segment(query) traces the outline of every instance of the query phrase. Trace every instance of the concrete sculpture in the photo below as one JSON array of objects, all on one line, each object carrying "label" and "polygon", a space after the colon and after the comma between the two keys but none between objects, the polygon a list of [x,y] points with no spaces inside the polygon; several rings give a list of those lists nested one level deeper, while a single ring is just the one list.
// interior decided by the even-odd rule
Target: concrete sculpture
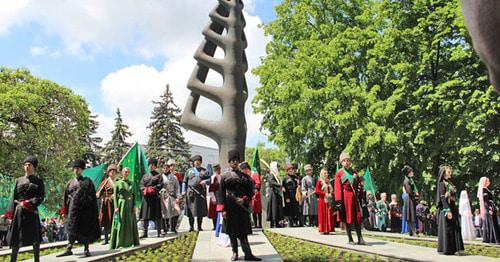
[{"label": "concrete sculpture", "polygon": [[[207,136],[215,140],[219,146],[219,160],[222,165],[227,165],[227,151],[235,149],[240,151],[241,156],[244,156],[247,129],[244,109],[248,94],[245,73],[248,69],[247,59],[244,51],[247,46],[247,41],[244,33],[245,21],[242,10],[244,3],[240,0],[218,0],[218,5],[208,14],[211,20],[201,33],[206,37],[195,52],[194,57],[197,63],[187,85],[191,92],[181,118],[181,125],[188,129]],[[196,112],[200,96],[205,97],[219,104],[222,108],[222,117],[220,121],[211,121],[197,117]],[[205,83],[209,70],[213,70],[222,75],[224,83],[220,87],[208,85]],[[220,59],[213,57],[218,46],[224,51],[224,58]]]}]

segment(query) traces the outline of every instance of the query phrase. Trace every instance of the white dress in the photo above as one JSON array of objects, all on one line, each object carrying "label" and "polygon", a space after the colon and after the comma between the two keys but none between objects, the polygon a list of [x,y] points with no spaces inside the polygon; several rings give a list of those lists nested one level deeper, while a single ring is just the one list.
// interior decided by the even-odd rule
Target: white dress
[{"label": "white dress", "polygon": [[459,213],[461,217],[461,232],[463,240],[468,240],[470,241],[475,239],[476,238],[475,229],[473,221],[473,217],[471,212],[470,203],[466,192],[462,191],[460,199],[459,208]]}]

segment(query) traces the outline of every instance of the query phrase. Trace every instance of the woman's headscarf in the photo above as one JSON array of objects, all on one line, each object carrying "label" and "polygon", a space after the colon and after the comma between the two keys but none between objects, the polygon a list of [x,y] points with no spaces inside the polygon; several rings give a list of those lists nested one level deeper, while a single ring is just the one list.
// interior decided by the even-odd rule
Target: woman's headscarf
[{"label": "woman's headscarf", "polygon": [[279,173],[278,162],[274,161],[272,163],[271,161],[270,168],[271,173],[272,173],[277,176],[279,176]]},{"label": "woman's headscarf", "polygon": [[444,178],[446,171],[446,166],[441,166],[439,170],[438,175],[436,191],[436,205],[439,206],[441,198],[439,187],[440,184]]},{"label": "woman's headscarf", "polygon": [[481,216],[483,219],[486,218],[486,210],[484,205],[484,201],[483,190],[486,186],[487,177],[481,177],[479,181],[479,184],[477,194],[478,199],[479,197],[480,206],[480,210]]},{"label": "woman's headscarf", "polygon": [[468,191],[462,190],[460,195],[459,206],[459,214],[463,216],[465,215],[472,216],[472,214],[470,206],[470,203],[467,192]]}]

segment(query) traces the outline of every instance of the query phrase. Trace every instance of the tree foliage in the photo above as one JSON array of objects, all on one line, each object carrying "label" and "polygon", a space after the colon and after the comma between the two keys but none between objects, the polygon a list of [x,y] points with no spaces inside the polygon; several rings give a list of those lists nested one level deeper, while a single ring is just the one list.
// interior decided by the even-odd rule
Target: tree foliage
[{"label": "tree foliage", "polygon": [[151,131],[147,146],[148,155],[166,161],[171,158],[181,162],[188,162],[190,155],[190,147],[183,136],[180,124],[180,113],[181,111],[174,102],[172,93],[168,84],[165,89],[164,93],[161,97],[161,101],[157,102],[152,102],[156,105],[153,110],[151,118],[151,122],[148,127]]},{"label": "tree foliage", "polygon": [[84,155],[84,160],[89,163],[93,166],[98,166],[101,162],[101,152],[102,148],[101,144],[103,140],[101,137],[96,136],[98,127],[99,127],[99,123],[97,120],[97,115],[91,115],[89,111],[89,126],[87,134],[83,138],[84,143],[86,147],[86,151]]},{"label": "tree foliage", "polygon": [[[10,69],[0,66],[0,174],[18,177],[23,175],[22,162],[27,155],[34,155],[38,157],[39,165],[37,172],[44,180],[46,185],[46,199],[44,204],[49,207],[54,208],[60,205],[62,189],[71,175],[68,169],[68,163],[72,160],[83,156],[85,152],[85,145],[81,138],[89,132],[89,112],[87,103],[70,89],[59,85],[53,82],[35,77],[27,69]],[[10,185],[2,184],[2,189],[9,189]]]},{"label": "tree foliage", "polygon": [[102,151],[103,153],[103,163],[108,164],[118,164],[121,159],[126,153],[132,144],[127,142],[127,138],[133,134],[127,130],[130,128],[123,122],[119,107],[116,112],[117,116],[115,119],[115,126],[112,132],[112,136],[110,140],[106,143]]},{"label": "tree foliage", "polygon": [[285,0],[276,7],[277,19],[264,26],[265,32],[274,38],[267,46],[267,55],[253,72],[260,77],[261,84],[253,101],[255,111],[264,115],[262,127],[270,133],[270,139],[285,150],[294,160],[333,167],[341,151],[350,151],[356,169],[362,169],[369,165],[380,189],[395,193],[401,189],[402,176],[400,170],[403,164],[413,165],[419,174],[419,183],[425,196],[431,198],[439,165],[448,164],[455,168],[456,183],[468,189],[474,187],[481,176],[495,177],[500,169],[500,114],[500,99],[489,84],[486,70],[474,52],[462,18],[458,1],[434,0],[399,1],[381,0],[356,0],[352,1],[332,0]]},{"label": "tree foliage", "polygon": [[[256,147],[246,147],[245,152],[245,161],[247,161],[250,163],[251,159],[252,160],[255,149],[257,146],[259,149],[259,153],[260,159],[265,161],[270,164],[273,161],[277,161],[280,163],[284,163],[288,158],[288,157],[285,151],[279,148],[267,147],[266,148],[264,143],[257,143]],[[268,168],[261,164],[261,167],[262,173],[266,168]]]}]

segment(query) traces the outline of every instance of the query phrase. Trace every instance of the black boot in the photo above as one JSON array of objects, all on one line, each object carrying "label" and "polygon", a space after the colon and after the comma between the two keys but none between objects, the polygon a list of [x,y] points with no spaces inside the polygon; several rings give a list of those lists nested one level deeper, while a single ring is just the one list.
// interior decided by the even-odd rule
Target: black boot
[{"label": "black boot", "polygon": [[105,226],[104,231],[104,243],[103,241],[102,245],[107,245],[109,240],[109,237],[108,232],[109,234],[108,228],[107,230]]},{"label": "black boot", "polygon": [[178,217],[177,216],[172,218],[171,219],[170,223],[171,227],[171,232],[175,233],[176,235],[177,233],[177,221]]},{"label": "black boot", "polygon": [[40,260],[40,244],[38,243],[37,243],[33,244],[34,261],[37,262],[41,261]]},{"label": "black boot", "polygon": [[68,244],[66,251],[63,253],[56,255],[56,257],[61,257],[73,255],[72,248],[72,244]]},{"label": "black boot", "polygon": [[262,228],[262,214],[257,214],[258,226],[258,228]]},{"label": "black boot", "polygon": [[231,258],[231,261],[237,261],[238,259],[238,253],[233,252],[233,254]]},{"label": "black boot", "polygon": [[352,225],[348,224],[346,226],[346,230],[348,238],[348,244],[353,245],[355,244],[352,237]]},{"label": "black boot", "polygon": [[86,257],[90,257],[91,255],[90,251],[89,250],[89,244],[85,244],[84,247],[84,256]]},{"label": "black boot", "polygon": [[147,238],[148,236],[148,232],[149,220],[144,220],[143,223],[143,233],[141,237],[139,238]]},{"label": "black boot", "polygon": [[190,216],[188,216],[190,228],[189,231],[190,232],[194,231],[194,217]]},{"label": "black boot", "polygon": [[197,221],[198,231],[203,231],[202,226],[202,221],[203,217],[197,217]]},{"label": "black boot", "polygon": [[366,243],[363,238],[362,236],[361,229],[361,225],[357,224],[358,225],[355,225],[356,232],[358,240],[358,245],[366,245]]},{"label": "black boot", "polygon": [[13,247],[11,253],[11,260],[9,261],[14,262],[18,261],[17,260],[18,253],[19,249],[19,247]]}]

